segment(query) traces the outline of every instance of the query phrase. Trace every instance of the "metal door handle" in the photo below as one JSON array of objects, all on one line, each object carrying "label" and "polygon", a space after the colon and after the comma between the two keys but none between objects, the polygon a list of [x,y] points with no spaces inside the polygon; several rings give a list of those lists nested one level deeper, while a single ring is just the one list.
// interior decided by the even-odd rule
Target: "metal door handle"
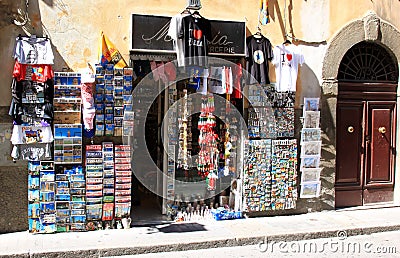
[{"label": "metal door handle", "polygon": [[347,130],[348,130],[349,133],[353,133],[354,131],[354,127],[353,126],[349,126]]},{"label": "metal door handle", "polygon": [[383,125],[382,127],[379,127],[378,130],[381,134],[385,134],[386,133],[386,129]]}]

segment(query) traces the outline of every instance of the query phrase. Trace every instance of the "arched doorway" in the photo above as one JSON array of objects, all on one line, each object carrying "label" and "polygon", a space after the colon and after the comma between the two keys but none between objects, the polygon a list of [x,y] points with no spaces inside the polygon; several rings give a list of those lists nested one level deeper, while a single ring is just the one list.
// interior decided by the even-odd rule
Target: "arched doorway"
[{"label": "arched doorway", "polygon": [[390,50],[380,44],[369,41],[363,41],[356,44],[347,51],[340,63],[338,73],[338,91],[336,117],[337,126],[336,137],[336,154],[335,207],[342,207],[354,206],[380,202],[393,202],[396,122],[396,95],[398,79],[398,69],[397,60]]}]

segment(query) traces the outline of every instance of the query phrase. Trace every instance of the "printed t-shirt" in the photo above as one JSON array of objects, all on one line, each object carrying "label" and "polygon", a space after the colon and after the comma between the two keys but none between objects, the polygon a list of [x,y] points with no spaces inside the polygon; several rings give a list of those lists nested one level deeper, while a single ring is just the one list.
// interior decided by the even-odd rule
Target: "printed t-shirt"
[{"label": "printed t-shirt", "polygon": [[13,145],[22,144],[45,143],[49,143],[53,142],[53,136],[52,131],[50,126],[42,127],[26,126],[18,125],[14,125],[12,135],[10,140]]},{"label": "printed t-shirt", "polygon": [[185,14],[178,14],[172,17],[170,23],[169,27],[168,34],[173,40],[173,45],[177,55],[177,62],[179,67],[184,66],[184,60],[185,56],[184,49],[184,42],[183,38],[179,38],[179,33],[181,32],[182,26],[182,18],[186,16],[191,14],[187,14],[183,13]]},{"label": "printed t-shirt", "polygon": [[17,80],[17,81],[26,80],[36,81],[41,82],[45,82],[50,79],[54,78],[54,74],[51,65],[43,64],[23,64],[16,61],[14,66],[13,75]]},{"label": "printed t-shirt", "polygon": [[18,60],[18,62],[25,64],[54,64],[54,57],[50,41],[49,39],[37,38],[24,37],[18,38],[20,37],[16,38],[16,43],[14,51],[13,58]]},{"label": "printed t-shirt", "polygon": [[185,61],[185,65],[207,66],[207,59],[206,57],[208,53],[207,46],[207,39],[211,39],[211,28],[209,20],[208,20],[203,17],[197,17],[193,15],[187,15],[182,20],[182,27],[178,36],[178,38],[183,39],[184,43],[184,55],[186,59]]},{"label": "printed t-shirt", "polygon": [[250,75],[247,82],[250,84],[257,84],[255,83],[264,84],[269,84],[270,82],[269,75],[269,71],[268,60],[271,60],[273,57],[272,47],[270,41],[266,37],[262,36],[259,38],[253,36],[249,36],[246,40],[246,59],[247,61],[246,68]]},{"label": "printed t-shirt", "polygon": [[296,84],[298,72],[298,66],[304,64],[304,57],[300,50],[297,46],[291,44],[287,45],[282,44],[274,47],[274,57],[272,62],[275,66],[277,84],[275,89],[280,92],[291,91],[296,91]]}]

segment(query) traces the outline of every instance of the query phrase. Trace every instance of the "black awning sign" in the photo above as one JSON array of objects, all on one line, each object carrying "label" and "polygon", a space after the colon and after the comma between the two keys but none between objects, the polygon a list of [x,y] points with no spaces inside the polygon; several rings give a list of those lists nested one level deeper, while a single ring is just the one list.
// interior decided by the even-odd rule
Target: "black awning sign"
[{"label": "black awning sign", "polygon": [[[172,39],[168,35],[169,23],[172,17],[132,14],[132,51],[165,52],[173,52],[173,44]],[[210,20],[211,24],[211,38],[208,42],[209,54],[245,55],[245,22]]]}]

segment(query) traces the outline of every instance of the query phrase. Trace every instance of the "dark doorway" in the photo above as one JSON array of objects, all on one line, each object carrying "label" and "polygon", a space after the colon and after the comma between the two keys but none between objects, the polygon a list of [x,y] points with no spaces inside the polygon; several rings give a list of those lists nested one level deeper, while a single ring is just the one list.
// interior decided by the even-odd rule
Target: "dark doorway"
[{"label": "dark doorway", "polygon": [[339,86],[337,110],[337,144],[335,189],[336,193],[336,207],[345,207],[363,205],[371,203],[393,202],[396,119],[396,96],[398,76],[397,61],[386,48],[378,44],[370,42],[360,42],[351,48],[342,59],[338,74]]}]

